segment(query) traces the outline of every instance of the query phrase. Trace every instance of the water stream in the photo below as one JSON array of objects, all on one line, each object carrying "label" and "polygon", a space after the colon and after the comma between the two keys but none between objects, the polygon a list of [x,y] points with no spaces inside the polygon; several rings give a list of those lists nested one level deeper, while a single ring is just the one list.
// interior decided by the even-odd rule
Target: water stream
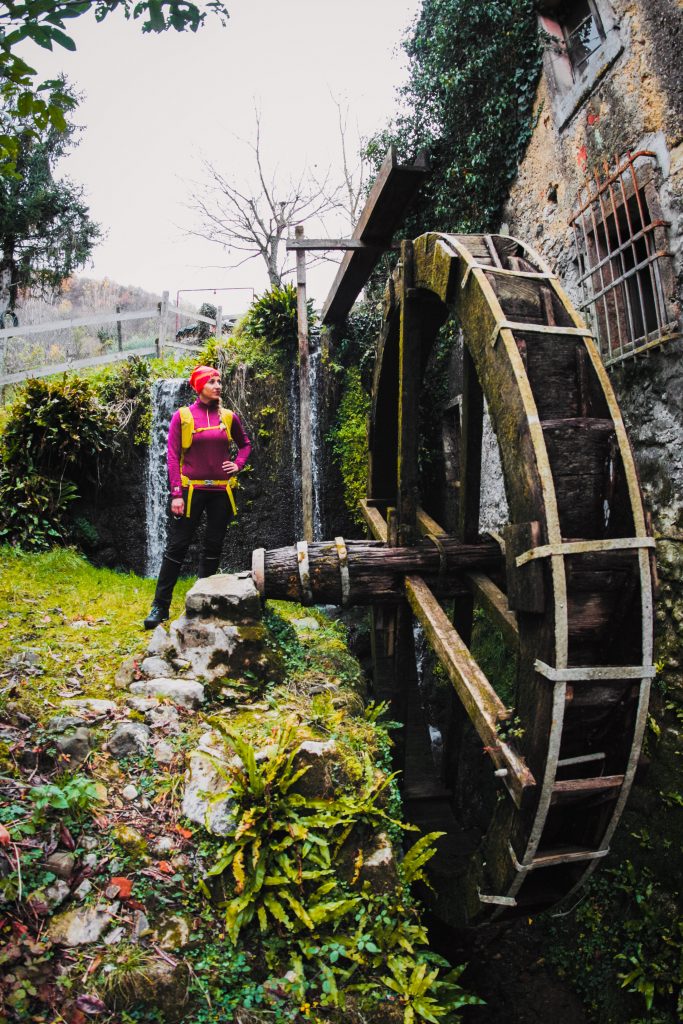
[{"label": "water stream", "polygon": [[145,497],[146,539],[146,554],[145,571],[147,576],[153,577],[158,576],[166,540],[167,507],[169,492],[166,457],[168,429],[173,412],[188,400],[188,386],[184,378],[158,380],[153,383],[151,400],[152,410],[151,437],[147,463]]}]

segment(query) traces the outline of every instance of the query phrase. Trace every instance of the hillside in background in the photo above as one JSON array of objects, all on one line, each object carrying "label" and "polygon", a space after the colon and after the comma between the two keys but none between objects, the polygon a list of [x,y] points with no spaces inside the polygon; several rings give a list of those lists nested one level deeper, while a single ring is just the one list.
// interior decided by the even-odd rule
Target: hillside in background
[{"label": "hillside in background", "polygon": [[118,304],[123,311],[147,308],[154,306],[161,300],[161,296],[132,285],[122,285],[106,277],[100,280],[74,275],[63,283],[60,293],[50,300],[34,296],[23,297],[20,303],[19,317],[22,324],[31,324],[56,319],[97,314],[115,309]]}]

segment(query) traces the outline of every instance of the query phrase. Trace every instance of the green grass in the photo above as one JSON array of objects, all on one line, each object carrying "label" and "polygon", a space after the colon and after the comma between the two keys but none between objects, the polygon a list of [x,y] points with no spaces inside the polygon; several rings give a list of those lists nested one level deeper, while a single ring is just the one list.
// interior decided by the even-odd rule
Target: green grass
[{"label": "green grass", "polygon": [[[0,663],[5,678],[0,678],[0,712],[10,704],[35,720],[46,719],[56,714],[64,698],[71,696],[114,697],[116,692],[115,675],[123,660],[130,655],[143,655],[149,636],[142,627],[142,622],[149,609],[155,586],[154,580],[94,567],[72,549],[56,549],[43,553],[25,553],[6,545],[0,551]],[[21,670],[11,673],[8,663],[12,656],[26,650],[36,651],[40,673],[34,676]],[[186,579],[178,582],[171,611],[172,619],[182,612],[185,594],[194,580]]]}]

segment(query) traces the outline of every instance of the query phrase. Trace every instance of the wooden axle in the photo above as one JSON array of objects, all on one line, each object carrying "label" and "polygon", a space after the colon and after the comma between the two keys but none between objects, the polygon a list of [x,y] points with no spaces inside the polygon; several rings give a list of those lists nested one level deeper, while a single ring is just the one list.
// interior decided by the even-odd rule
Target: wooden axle
[{"label": "wooden axle", "polygon": [[464,544],[451,536],[421,540],[415,547],[389,547],[378,541],[340,539],[269,550],[259,549],[253,553],[252,570],[257,588],[263,597],[292,600],[305,604],[319,603],[364,605],[383,603],[399,603],[405,599],[404,576],[413,573],[425,577],[436,594],[442,598],[468,592],[466,582],[459,574],[474,570],[490,570],[502,564],[499,544],[485,537],[475,544]]}]

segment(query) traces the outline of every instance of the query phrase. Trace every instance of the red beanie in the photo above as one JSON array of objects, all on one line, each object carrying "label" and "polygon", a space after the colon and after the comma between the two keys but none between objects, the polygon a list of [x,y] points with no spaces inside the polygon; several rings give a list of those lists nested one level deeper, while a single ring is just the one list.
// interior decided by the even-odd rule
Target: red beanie
[{"label": "red beanie", "polygon": [[192,372],[189,379],[190,386],[199,394],[203,389],[211,378],[219,375],[218,371],[214,368],[203,365],[198,365]]}]

